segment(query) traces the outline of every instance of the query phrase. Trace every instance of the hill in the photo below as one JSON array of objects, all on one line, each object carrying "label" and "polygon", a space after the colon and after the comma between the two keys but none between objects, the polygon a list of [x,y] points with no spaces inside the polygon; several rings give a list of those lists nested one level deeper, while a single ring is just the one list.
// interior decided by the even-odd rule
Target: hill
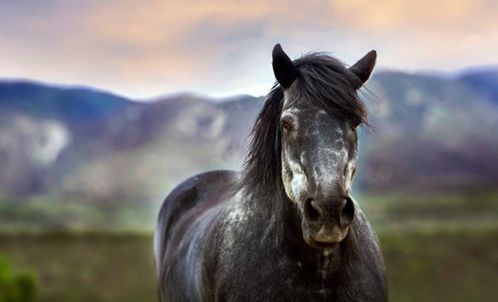
[{"label": "hill", "polygon": [[[240,169],[244,156],[248,134],[264,99],[245,95],[219,100],[191,94],[179,94],[146,101],[130,99],[85,87],[62,87],[30,82],[0,82],[0,207],[2,226],[14,227],[23,221],[33,227],[42,225],[54,228],[69,226],[76,228],[111,223],[117,227],[128,222],[136,226],[149,223],[159,203],[174,185],[190,175],[204,170],[221,168]],[[453,77],[386,71],[375,74],[363,95],[370,112],[372,129],[360,129],[360,161],[354,190],[366,193],[399,191],[406,192],[447,192],[497,189],[498,169],[498,96],[495,82],[498,69],[471,70]],[[90,223],[81,217],[92,217]]]}]

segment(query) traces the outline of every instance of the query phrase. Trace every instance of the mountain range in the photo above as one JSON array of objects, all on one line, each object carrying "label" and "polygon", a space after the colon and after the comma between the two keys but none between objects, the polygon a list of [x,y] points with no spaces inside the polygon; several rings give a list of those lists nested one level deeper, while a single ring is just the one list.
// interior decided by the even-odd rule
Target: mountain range
[{"label": "mountain range", "polygon": [[[242,95],[219,100],[192,94],[171,95],[151,100],[136,100],[86,87],[55,86],[36,82],[6,80],[0,83],[0,200],[22,201],[33,198],[43,198],[61,201],[70,200],[94,204],[113,204],[121,202],[158,204],[175,184],[194,173],[210,169],[240,169],[247,146],[247,137],[265,98]],[[363,192],[386,191],[404,191],[408,192],[468,190],[486,188],[497,189],[498,183],[498,67],[463,71],[450,78],[429,74],[411,74],[395,71],[384,71],[376,73],[361,93],[370,112],[370,126],[360,129],[360,157],[355,189]]]}]

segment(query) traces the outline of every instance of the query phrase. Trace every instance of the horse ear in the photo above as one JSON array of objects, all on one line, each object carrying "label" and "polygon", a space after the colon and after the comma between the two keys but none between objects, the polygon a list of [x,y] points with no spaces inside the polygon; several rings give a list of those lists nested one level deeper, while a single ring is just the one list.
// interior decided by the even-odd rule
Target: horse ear
[{"label": "horse ear", "polygon": [[283,50],[280,44],[276,44],[273,49],[272,56],[273,61],[272,63],[274,72],[276,79],[280,85],[284,88],[288,88],[293,82],[297,77],[297,70],[292,61]]},{"label": "horse ear", "polygon": [[369,52],[357,62],[352,66],[348,69],[362,82],[355,88],[360,88],[369,78],[372,72],[375,65],[376,61],[377,54],[375,50],[372,50]]}]

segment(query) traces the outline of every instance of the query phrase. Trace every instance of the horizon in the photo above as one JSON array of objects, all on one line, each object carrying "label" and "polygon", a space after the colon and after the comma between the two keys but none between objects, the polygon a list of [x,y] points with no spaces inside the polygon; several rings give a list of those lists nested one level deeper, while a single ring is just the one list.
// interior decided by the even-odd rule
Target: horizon
[{"label": "horizon", "polygon": [[[46,86],[63,89],[87,89],[110,94],[115,96],[124,98],[130,101],[139,102],[153,102],[165,98],[186,95],[201,97],[210,99],[213,101],[220,101],[240,96],[263,97],[270,91],[272,86],[275,81],[269,82],[267,91],[260,94],[255,94],[247,92],[211,94],[202,91],[186,90],[170,91],[148,96],[133,96],[120,91],[116,91],[103,87],[89,85],[82,83],[51,82],[43,79],[23,78],[12,78],[0,77],[0,83],[27,83]],[[469,66],[449,71],[432,69],[424,69],[409,71],[399,69],[385,68],[381,66],[376,67],[372,76],[376,76],[377,74],[393,72],[394,73],[403,73],[409,75],[432,76],[445,79],[454,79],[469,73],[479,72],[494,71],[498,72],[498,64],[483,65]]]}]

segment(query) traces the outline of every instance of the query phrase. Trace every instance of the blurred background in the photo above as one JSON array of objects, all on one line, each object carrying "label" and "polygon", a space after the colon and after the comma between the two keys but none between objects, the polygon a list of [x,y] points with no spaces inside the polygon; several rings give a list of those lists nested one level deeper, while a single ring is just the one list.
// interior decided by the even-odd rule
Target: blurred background
[{"label": "blurred background", "polygon": [[152,235],[159,206],[169,191],[179,182],[192,174],[211,169],[240,169],[246,151],[247,135],[274,80],[271,65],[271,48],[279,41],[292,59],[310,51],[327,51],[351,65],[368,51],[375,48],[379,54],[376,72],[363,91],[373,129],[360,129],[360,159],[353,192],[378,233],[388,270],[391,301],[495,301],[498,291],[498,21],[498,2],[494,1],[328,1],[253,1],[249,4],[237,1],[80,1],[76,0],[18,1],[1,0],[0,5],[0,231],[0,301],[156,301],[152,251]]}]

